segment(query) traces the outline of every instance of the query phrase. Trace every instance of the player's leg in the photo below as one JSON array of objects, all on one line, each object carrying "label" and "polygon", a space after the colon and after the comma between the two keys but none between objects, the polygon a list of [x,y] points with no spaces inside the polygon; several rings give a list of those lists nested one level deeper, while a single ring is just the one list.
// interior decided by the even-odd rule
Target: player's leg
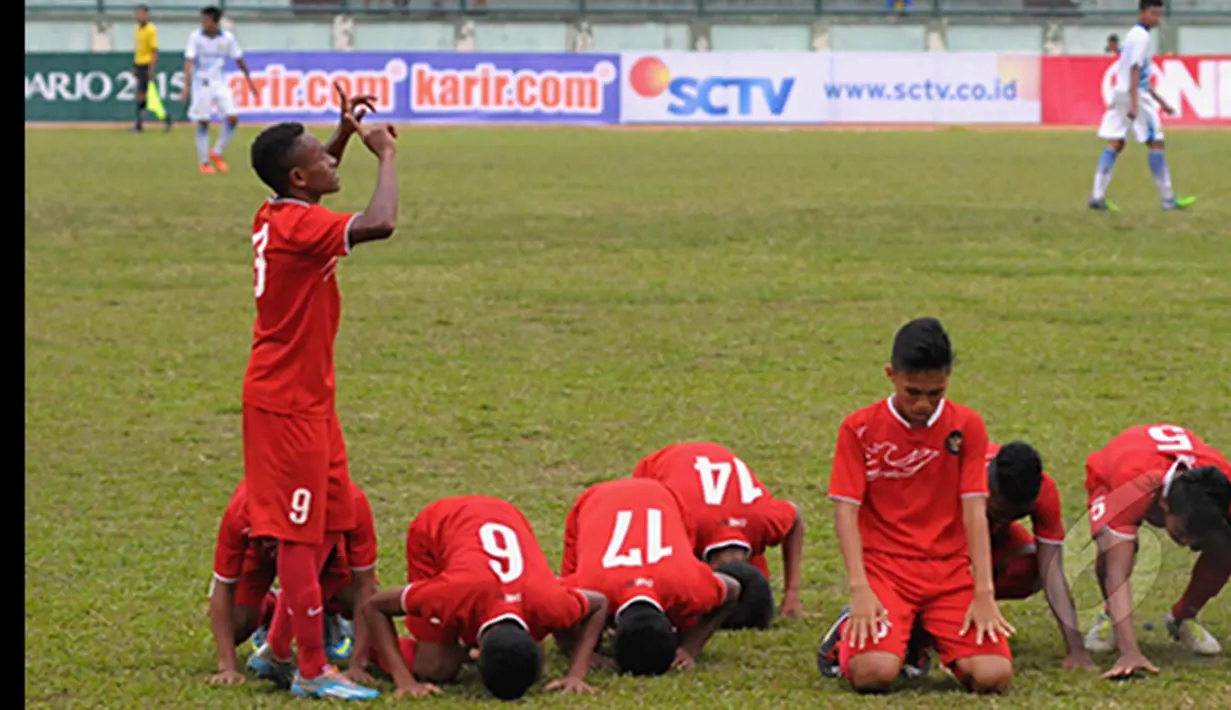
[{"label": "player's leg", "polygon": [[1112,175],[1117,158],[1124,148],[1130,122],[1127,116],[1127,104],[1118,97],[1105,111],[1097,135],[1106,142],[1097,164],[1089,204],[1090,209],[1117,211],[1115,205],[1106,201],[1106,193],[1112,179]]},{"label": "player's leg", "polygon": [[901,671],[915,615],[915,607],[902,594],[893,575],[880,574],[880,566],[875,555],[867,555],[865,561],[870,587],[887,613],[887,619],[878,625],[875,639],[869,639],[863,648],[853,647],[848,632],[850,607],[843,609],[837,620],[822,639],[818,652],[818,666],[825,677],[846,677],[857,692],[881,692],[888,690]]},{"label": "player's leg", "polygon": [[1223,589],[1231,576],[1231,555],[1206,549],[1200,555],[1195,564],[1188,584],[1183,594],[1167,615],[1166,625],[1170,635],[1194,652],[1203,655],[1216,655],[1221,653],[1221,646],[1215,637],[1195,619],[1205,604]]},{"label": "player's leg", "polygon": [[238,112],[229,88],[223,85],[217,88],[215,96],[215,105],[219,114],[223,120],[217,139],[209,154],[209,158],[220,172],[227,172],[229,168],[223,157],[225,149],[234,137],[238,121]]},{"label": "player's leg", "polygon": [[135,122],[132,131],[137,133],[142,132],[144,115],[147,105],[147,96],[146,92],[149,81],[149,66],[133,66],[133,74],[135,83],[136,97],[136,111]]},{"label": "player's leg", "polygon": [[352,576],[349,569],[349,563],[344,552],[344,541],[340,540],[329,557],[321,577],[322,598],[325,602],[322,617],[326,657],[332,663],[340,663],[348,660],[351,656],[353,635],[350,631],[351,627],[344,617],[351,617],[353,609],[353,595],[351,587]]},{"label": "player's leg", "polygon": [[1014,522],[992,540],[994,579],[997,599],[1025,599],[1036,593],[1041,587],[1036,544],[1033,534],[1020,523]]},{"label": "player's leg", "polygon": [[1012,680],[1012,657],[1007,638],[997,637],[995,641],[985,637],[979,644],[973,629],[962,635],[961,631],[966,615],[974,598],[974,585],[967,562],[962,559],[949,562],[937,562],[930,577],[934,586],[931,597],[921,605],[919,612],[922,628],[934,638],[941,663],[951,671],[957,680],[975,693],[998,693],[1007,690]]},{"label": "player's leg", "polygon": [[188,115],[189,120],[196,124],[195,143],[199,171],[203,173],[214,173],[215,171],[209,160],[210,121],[213,103],[212,90],[206,85],[194,85],[191,94]]}]

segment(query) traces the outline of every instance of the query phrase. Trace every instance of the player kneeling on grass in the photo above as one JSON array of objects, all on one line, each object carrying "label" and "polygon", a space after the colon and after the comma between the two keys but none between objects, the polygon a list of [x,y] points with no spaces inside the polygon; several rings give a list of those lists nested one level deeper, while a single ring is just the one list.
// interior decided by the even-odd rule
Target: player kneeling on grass
[{"label": "player kneeling on grass", "polygon": [[1222,649],[1212,634],[1195,620],[1198,613],[1226,585],[1231,572],[1231,464],[1223,455],[1183,427],[1163,423],[1129,428],[1087,459],[1086,487],[1088,494],[1091,529],[1098,548],[1096,571],[1107,605],[1084,641],[1088,650],[1099,652],[1119,651],[1119,658],[1105,678],[1129,677],[1139,670],[1158,672],[1138,647],[1133,621],[1130,579],[1136,555],[1138,529],[1144,521],[1165,529],[1178,544],[1200,552],[1187,587],[1166,618],[1166,626],[1171,636],[1199,655],[1218,655]]},{"label": "player kneeling on grass", "polygon": [[[477,645],[476,659],[482,684],[497,698],[511,700],[523,696],[540,677],[543,660],[541,641],[550,633],[571,661],[566,677],[548,684],[547,689],[569,692],[593,691],[584,681],[606,617],[607,603],[601,594],[563,584],[556,578],[525,517],[510,502],[482,496],[445,497],[426,506],[410,525],[406,544],[408,585],[377,593],[360,611],[375,644],[376,660],[395,678],[398,695],[420,696],[440,692],[438,685],[452,681]],[[371,681],[365,669],[371,657],[369,648],[357,647],[348,675],[360,682]],[[402,615],[411,637],[399,639],[389,619]]]},{"label": "player kneeling on grass", "polygon": [[694,556],[691,532],[679,500],[668,488],[650,479],[622,479],[595,484],[578,497],[567,516],[561,577],[568,584],[598,591],[606,598],[613,627],[614,666],[621,672],[636,675],[662,675],[673,667],[691,668],[705,644],[737,606],[742,588],[736,578],[714,569]]},{"label": "player kneeling on grass", "polygon": [[767,548],[782,545],[784,584],[781,614],[789,619],[803,616],[799,595],[799,580],[804,534],[804,524],[798,507],[792,502],[774,498],[749,467],[730,450],[716,443],[680,443],[666,447],[644,458],[635,469],[633,477],[657,480],[671,490],[681,502],[693,526],[695,555],[717,569],[735,563],[749,562],[756,573],[748,575],[741,565],[731,568],[743,589],[740,602],[722,628],[767,628],[773,617],[773,593],[768,581],[769,570],[764,553]]},{"label": "player kneeling on grass", "polygon": [[[1025,599],[1043,589],[1053,613],[1059,624],[1066,648],[1062,667],[1066,669],[1094,669],[1095,665],[1084,648],[1072,595],[1063,568],[1064,533],[1059,492],[1054,480],[1043,471],[1041,457],[1033,447],[1023,442],[1013,442],[1002,447],[989,443],[987,468],[989,495],[987,510],[991,541],[996,600]],[[928,669],[928,639],[916,620],[916,629],[906,655],[914,667],[908,667],[908,674],[914,676],[925,675]],[[1033,532],[1017,521],[1028,515]]]},{"label": "player kneeling on grass", "polygon": [[937,319],[921,317],[898,330],[886,372],[894,386],[893,396],[849,415],[840,426],[828,495],[835,503],[835,525],[847,572],[852,601],[822,640],[817,657],[822,675],[846,677],[857,691],[886,691],[900,674],[916,617],[933,640],[944,664],[972,690],[983,693],[1004,691],[1012,680],[1012,663],[1007,637],[1013,631],[996,606],[987,515],[988,480],[985,467],[988,442],[984,422],[977,412],[944,399],[954,357],[948,336]]}]

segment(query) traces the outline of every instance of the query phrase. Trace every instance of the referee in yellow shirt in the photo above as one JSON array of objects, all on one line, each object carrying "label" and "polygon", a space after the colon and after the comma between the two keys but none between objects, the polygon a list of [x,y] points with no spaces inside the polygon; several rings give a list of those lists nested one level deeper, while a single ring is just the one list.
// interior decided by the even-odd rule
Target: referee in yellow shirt
[{"label": "referee in yellow shirt", "polygon": [[[147,87],[155,73],[158,57],[158,46],[157,31],[154,25],[149,19],[149,8],[145,5],[137,5],[135,14],[136,24],[133,74],[135,78],[137,108],[135,124],[131,132],[140,133],[143,129],[143,120],[147,105]],[[171,130],[172,118],[168,111],[165,120],[166,130]]]}]

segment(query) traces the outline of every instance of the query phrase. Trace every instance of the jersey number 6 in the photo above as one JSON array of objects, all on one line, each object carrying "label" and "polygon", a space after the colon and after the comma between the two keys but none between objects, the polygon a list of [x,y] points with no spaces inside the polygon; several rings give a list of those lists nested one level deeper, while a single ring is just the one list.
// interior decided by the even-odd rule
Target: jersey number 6
[{"label": "jersey number 6", "polygon": [[[621,553],[633,520],[633,511],[624,510],[618,512],[608,547],[602,560],[602,566],[607,569],[619,567],[640,567],[643,563],[642,549],[633,547],[625,553]],[[671,555],[673,551],[670,546],[663,547],[662,510],[651,508],[646,510],[646,551],[644,564],[652,565]]]}]

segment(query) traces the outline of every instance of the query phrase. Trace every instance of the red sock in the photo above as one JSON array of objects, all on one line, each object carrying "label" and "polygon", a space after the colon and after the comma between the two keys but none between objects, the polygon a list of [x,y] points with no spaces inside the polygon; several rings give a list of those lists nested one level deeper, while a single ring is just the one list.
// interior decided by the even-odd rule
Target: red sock
[{"label": "red sock", "polygon": [[1040,582],[1037,557],[1037,553],[1014,555],[1003,560],[995,578],[995,599],[1024,599],[1030,597],[1038,590]]},{"label": "red sock", "polygon": [[267,625],[272,623],[277,601],[279,595],[275,590],[270,590],[264,597],[260,605],[258,626],[262,626]]},{"label": "red sock", "polygon": [[282,660],[289,660],[292,654],[291,647],[293,635],[290,613],[287,603],[287,597],[285,593],[280,593],[275,600],[275,608],[266,640],[276,658]]},{"label": "red sock", "polygon": [[1231,558],[1222,558],[1208,552],[1202,552],[1196,562],[1189,582],[1181,598],[1173,607],[1171,611],[1173,618],[1180,620],[1194,618],[1209,600],[1218,594],[1231,576]]},{"label": "red sock", "polygon": [[[323,611],[319,575],[332,544],[325,546],[281,541],[278,556],[278,574],[282,587],[279,603],[285,598],[285,605],[290,617],[290,624],[297,647],[299,672],[305,678],[314,678],[320,675],[328,665],[324,650],[322,615]],[[276,615],[275,624],[279,621]]]}]

